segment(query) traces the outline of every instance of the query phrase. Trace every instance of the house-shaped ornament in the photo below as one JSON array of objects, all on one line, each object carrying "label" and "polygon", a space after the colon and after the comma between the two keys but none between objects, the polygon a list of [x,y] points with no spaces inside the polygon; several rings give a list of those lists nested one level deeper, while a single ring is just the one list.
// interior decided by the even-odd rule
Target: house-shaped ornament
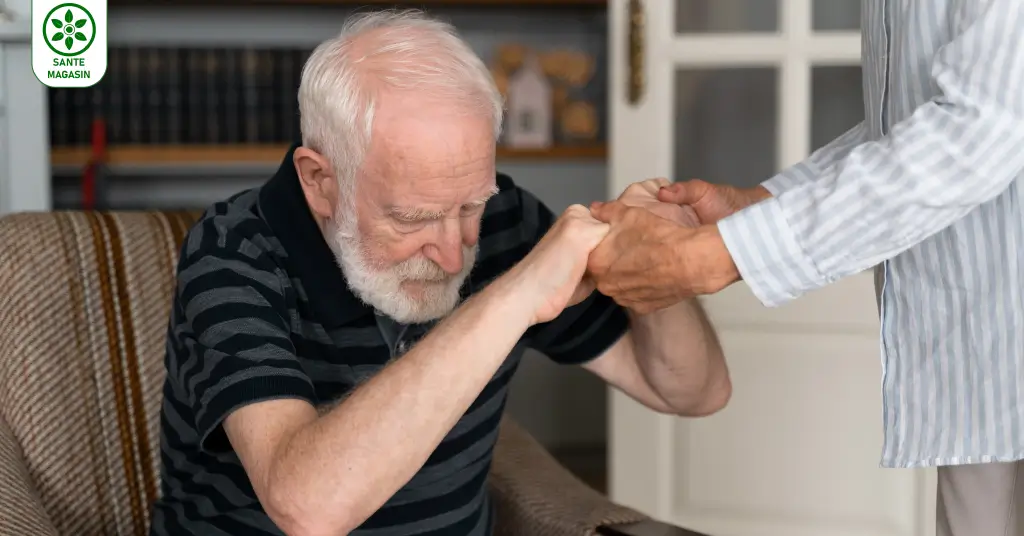
[{"label": "house-shaped ornament", "polygon": [[522,66],[508,81],[508,112],[506,124],[506,145],[513,148],[547,148],[552,145],[553,129],[552,87],[535,56],[531,55],[525,61]]}]

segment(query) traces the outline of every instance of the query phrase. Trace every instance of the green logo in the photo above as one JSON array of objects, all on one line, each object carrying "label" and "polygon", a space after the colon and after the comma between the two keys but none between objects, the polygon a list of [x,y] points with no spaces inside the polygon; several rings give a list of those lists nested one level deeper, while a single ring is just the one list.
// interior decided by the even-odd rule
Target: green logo
[{"label": "green logo", "polygon": [[96,26],[92,14],[81,5],[74,3],[63,3],[51,9],[44,19],[43,32],[47,46],[56,54],[67,57],[73,57],[78,56],[87,51],[92,44],[96,36]]}]

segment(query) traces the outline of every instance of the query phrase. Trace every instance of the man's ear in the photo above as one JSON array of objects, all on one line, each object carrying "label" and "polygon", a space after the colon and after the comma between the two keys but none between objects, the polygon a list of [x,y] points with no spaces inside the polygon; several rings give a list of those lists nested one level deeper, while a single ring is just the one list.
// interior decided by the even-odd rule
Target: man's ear
[{"label": "man's ear", "polygon": [[322,155],[308,148],[298,146],[294,153],[293,160],[296,171],[307,202],[316,219],[320,221],[328,219],[334,215],[334,210],[337,205],[339,192],[337,178],[328,160]]}]

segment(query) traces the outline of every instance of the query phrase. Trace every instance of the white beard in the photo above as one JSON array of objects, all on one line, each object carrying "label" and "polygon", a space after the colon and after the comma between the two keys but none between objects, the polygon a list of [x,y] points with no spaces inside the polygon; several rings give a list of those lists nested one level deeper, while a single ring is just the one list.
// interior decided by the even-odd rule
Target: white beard
[{"label": "white beard", "polygon": [[[457,275],[449,275],[434,262],[422,256],[413,257],[393,266],[387,266],[370,258],[354,217],[347,217],[352,211],[343,212],[340,205],[332,219],[325,223],[325,232],[327,241],[335,256],[351,290],[363,301],[397,322],[406,324],[427,322],[447,316],[460,302],[460,289],[474,266],[478,248],[463,246],[463,267]],[[402,285],[409,281],[417,287],[416,296],[411,295]]]}]

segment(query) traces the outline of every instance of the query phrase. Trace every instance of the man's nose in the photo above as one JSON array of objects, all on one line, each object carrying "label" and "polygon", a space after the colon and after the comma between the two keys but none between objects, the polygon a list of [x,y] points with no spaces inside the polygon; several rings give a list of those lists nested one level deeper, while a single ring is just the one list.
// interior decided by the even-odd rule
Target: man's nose
[{"label": "man's nose", "polygon": [[461,234],[458,222],[447,219],[442,222],[442,228],[437,241],[432,248],[428,249],[428,257],[443,269],[447,274],[457,274],[462,270],[464,260]]}]

